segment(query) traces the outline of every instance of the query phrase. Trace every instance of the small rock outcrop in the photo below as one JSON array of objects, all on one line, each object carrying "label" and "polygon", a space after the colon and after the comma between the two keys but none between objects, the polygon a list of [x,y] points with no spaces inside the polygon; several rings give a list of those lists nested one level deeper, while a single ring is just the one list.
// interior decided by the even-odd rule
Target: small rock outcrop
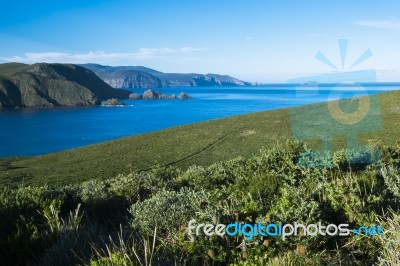
[{"label": "small rock outcrop", "polygon": [[182,91],[179,95],[179,99],[182,100],[187,100],[191,98],[187,93],[183,92]]},{"label": "small rock outcrop", "polygon": [[118,99],[114,98],[112,98],[101,102],[101,106],[110,107],[124,106],[127,104],[118,101]]},{"label": "small rock outcrop", "polygon": [[137,100],[142,99],[142,95],[140,95],[136,93],[132,93],[129,95],[129,99],[133,100]]},{"label": "small rock outcrop", "polygon": [[136,93],[132,93],[129,95],[129,99],[134,100],[161,100],[173,100],[177,99],[186,100],[191,98],[187,93],[183,92],[180,93],[179,96],[176,96],[176,94],[170,94],[172,95],[161,93],[159,92],[151,89],[144,91],[143,95],[140,95]]},{"label": "small rock outcrop", "polygon": [[161,94],[159,92],[149,89],[150,90],[146,90],[143,94],[142,98],[146,100],[159,99]]},{"label": "small rock outcrop", "polygon": [[166,99],[177,99],[177,96],[174,94],[170,95],[162,93],[149,89],[150,90],[146,90],[143,95],[142,98],[146,100]]}]

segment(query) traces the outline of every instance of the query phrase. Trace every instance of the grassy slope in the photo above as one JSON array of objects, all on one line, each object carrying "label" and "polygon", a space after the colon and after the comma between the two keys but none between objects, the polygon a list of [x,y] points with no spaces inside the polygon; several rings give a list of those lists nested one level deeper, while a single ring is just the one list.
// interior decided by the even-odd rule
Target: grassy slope
[{"label": "grassy slope", "polygon": [[29,69],[30,67],[30,65],[19,63],[3,63],[5,64],[0,64],[0,77],[7,78],[8,78],[19,72],[25,71]]},{"label": "grassy slope", "polygon": [[[65,184],[95,178],[107,178],[134,170],[145,170],[157,164],[164,165],[173,165],[184,168],[194,164],[204,165],[241,156],[248,157],[263,147],[268,148],[291,137],[290,120],[290,109],[284,109],[239,116],[172,128],[151,133],[120,139],[86,147],[42,156],[32,157],[0,159],[0,185],[16,185],[21,183],[37,185],[46,183],[53,184]],[[380,111],[382,115],[382,131],[374,133],[368,133],[361,135],[360,141],[364,142],[373,140],[393,145],[400,137],[399,129],[400,125],[400,91],[380,94]],[[315,104],[302,109],[305,116],[310,116],[309,123],[321,123],[321,118],[316,119],[321,110],[326,109],[326,104]],[[335,149],[344,147],[344,138],[335,138]],[[313,141],[310,146],[319,147],[318,141]]]}]

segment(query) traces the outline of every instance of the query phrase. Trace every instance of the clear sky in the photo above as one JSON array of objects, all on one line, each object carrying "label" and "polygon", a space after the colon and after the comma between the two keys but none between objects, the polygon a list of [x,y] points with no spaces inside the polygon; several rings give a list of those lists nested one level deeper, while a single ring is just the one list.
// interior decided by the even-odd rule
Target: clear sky
[{"label": "clear sky", "polygon": [[319,50],[336,65],[341,68],[338,39],[348,39],[348,48],[345,68],[354,62],[365,50],[370,49],[374,55],[351,70],[373,69],[377,72],[379,81],[400,81],[400,1],[316,1],[306,0],[302,1],[230,0],[179,1],[153,0],[144,1],[132,0],[78,0],[53,0],[21,1],[3,1],[0,22],[0,62],[14,61],[30,63],[41,62],[97,63],[109,65],[142,65],[166,72],[186,72],[227,74],[250,81],[269,82],[283,82],[291,78],[336,71],[314,58]]}]

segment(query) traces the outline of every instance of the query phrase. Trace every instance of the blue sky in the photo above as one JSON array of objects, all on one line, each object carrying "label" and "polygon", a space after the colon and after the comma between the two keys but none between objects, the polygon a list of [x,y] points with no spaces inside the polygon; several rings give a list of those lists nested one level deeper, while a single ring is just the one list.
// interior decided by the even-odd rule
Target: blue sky
[{"label": "blue sky", "polygon": [[347,66],[354,62],[368,47],[374,55],[352,70],[376,69],[379,81],[400,81],[400,26],[400,1],[371,1],[367,3],[340,0],[332,1],[267,1],[263,0],[235,1],[220,0],[216,1],[172,1],[152,0],[146,1],[124,0],[102,1],[95,0],[11,1],[2,4],[2,15],[0,19],[0,62],[15,61],[30,63],[39,62],[97,63],[109,65],[142,65],[166,72],[187,72],[228,74],[246,80],[264,82],[283,82],[292,78],[337,71],[314,59],[319,50],[336,65],[341,66],[337,39],[348,39]]}]

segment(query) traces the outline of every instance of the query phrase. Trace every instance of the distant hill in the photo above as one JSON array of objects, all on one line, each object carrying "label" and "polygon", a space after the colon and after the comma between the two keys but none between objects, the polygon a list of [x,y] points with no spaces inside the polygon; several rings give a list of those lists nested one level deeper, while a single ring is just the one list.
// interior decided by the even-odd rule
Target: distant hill
[{"label": "distant hill", "polygon": [[4,108],[25,107],[43,107],[66,106],[82,106],[99,104],[101,99],[116,98],[128,98],[130,91],[118,90],[113,88],[104,82],[91,71],[85,68],[76,65],[68,64],[55,64],[39,63],[31,65],[16,63],[7,63],[5,64],[0,64],[0,109]]},{"label": "distant hill", "polygon": [[172,87],[185,87],[208,86],[250,86],[254,84],[246,82],[227,75],[207,74],[206,75],[193,73],[184,74],[182,73],[165,73],[152,69],[140,66],[120,66],[114,67],[95,64],[83,64],[82,66],[92,71],[112,87],[117,88],[149,88]]}]

